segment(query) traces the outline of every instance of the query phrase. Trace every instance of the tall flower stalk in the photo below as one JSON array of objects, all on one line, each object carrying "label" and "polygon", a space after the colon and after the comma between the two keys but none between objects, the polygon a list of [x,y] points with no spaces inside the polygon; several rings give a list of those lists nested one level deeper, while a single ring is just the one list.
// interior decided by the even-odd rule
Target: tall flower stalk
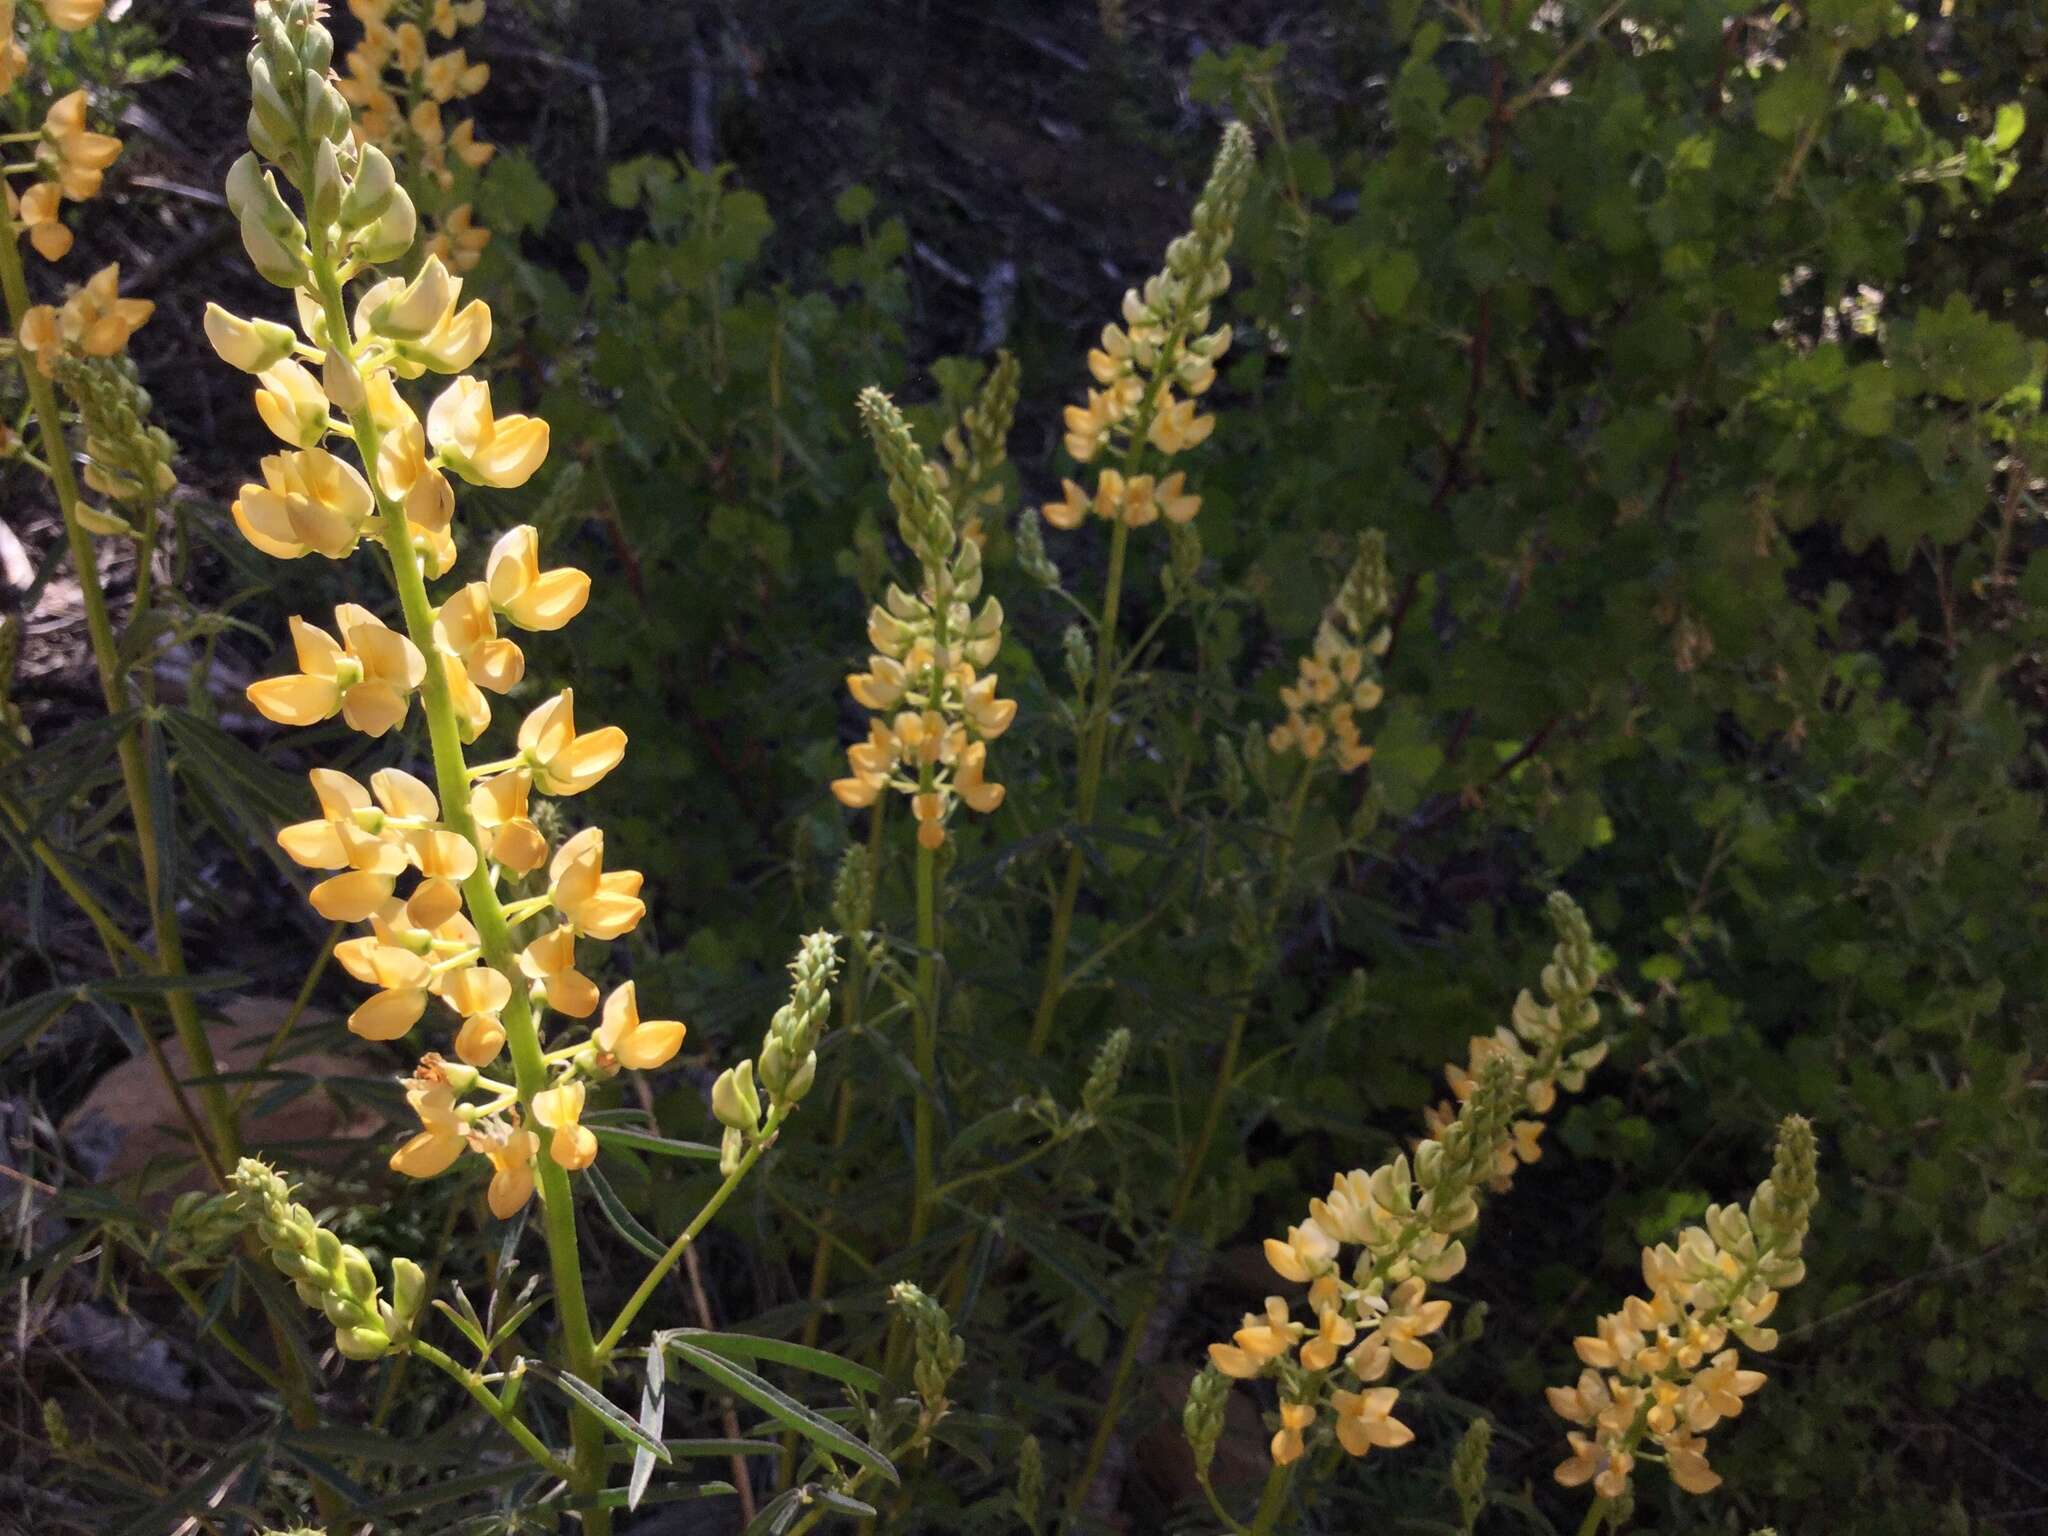
[{"label": "tall flower stalk", "polygon": [[[457,567],[454,482],[505,490],[525,483],[549,451],[545,421],[495,412],[487,385],[465,373],[490,342],[491,313],[434,254],[409,279],[377,271],[414,250],[416,213],[382,150],[352,134],[349,105],[329,69],[333,45],[311,0],[261,0],[250,59],[252,149],[229,173],[228,198],[257,271],[294,296],[296,327],[208,308],[207,333],[224,360],[256,377],[256,411],[283,445],[234,503],[234,521],[254,546],[273,557],[347,559],[365,542],[380,549],[400,618],[395,628],[362,603],[341,603],[332,630],[292,619],[296,671],[251,685],[250,702],[271,721],[301,727],[336,717],[371,738],[397,731],[418,699],[428,732],[432,782],[388,766],[363,783],[328,768],[311,772],[320,815],[281,831],[287,855],[323,875],[308,899],[329,920],[369,928],[335,947],[343,967],[373,990],[347,1021],[354,1034],[381,1042],[409,1036],[437,1003],[452,1032],[447,1051],[427,1050],[405,1087],[420,1128],[390,1158],[396,1172],[430,1179],[473,1154],[490,1164],[488,1205],[506,1219],[539,1194],[562,1365],[590,1390],[661,1281],[757,1161],[809,1086],[837,956],[829,934],[806,940],[791,1006],[776,1016],[755,1090],[752,1063],[720,1079],[713,1106],[728,1127],[724,1180],[600,1335],[586,1300],[571,1181],[599,1155],[599,1137],[582,1119],[590,1092],[625,1070],[653,1071],[675,1057],[686,1032],[680,1021],[643,1018],[632,981],[604,994],[583,970],[583,947],[629,934],[646,914],[638,872],[608,867],[604,831],[590,824],[549,848],[532,797],[572,798],[599,783],[624,756],[623,731],[580,728],[568,688],[528,712],[508,755],[473,763],[466,750],[491,726],[490,699],[522,682],[525,657],[507,630],[557,631],[585,607],[591,583],[580,571],[541,566],[536,530],[519,526],[496,541],[480,575],[434,601],[427,588]],[[325,1291],[319,1303],[365,1354],[403,1346],[447,1371],[547,1469],[562,1471],[590,1532],[607,1530],[605,1419],[583,1398],[572,1406],[567,1456],[542,1447],[502,1392],[410,1333],[412,1314],[378,1326],[359,1272],[342,1300]],[[399,387],[430,373],[453,376],[420,418]],[[287,1209],[258,1171],[243,1170],[266,1210]]]},{"label": "tall flower stalk", "polygon": [[909,1241],[917,1244],[928,1230],[935,1199],[935,1132],[940,1008],[937,852],[945,845],[948,823],[960,808],[989,815],[1002,803],[1004,787],[989,776],[988,748],[1015,720],[1016,701],[998,697],[996,673],[984,671],[1002,646],[1003,607],[992,595],[973,608],[983,586],[980,544],[964,532],[961,520],[900,412],[882,391],[871,387],[860,395],[859,410],[886,476],[902,539],[919,563],[916,591],[892,585],[870,614],[868,634],[874,650],[867,671],[848,677],[849,692],[875,715],[868,738],[848,749],[849,775],[832,783],[834,795],[850,808],[874,807],[891,790],[909,796],[917,840],[914,1058],[920,1085],[914,1110],[913,1193]]},{"label": "tall flower stalk", "polygon": [[[1160,520],[1185,525],[1199,512],[1200,498],[1187,490],[1184,473],[1148,471],[1207,441],[1215,417],[1199,414],[1196,402],[1214,383],[1216,365],[1231,343],[1228,325],[1210,329],[1211,306],[1229,287],[1228,251],[1255,160],[1249,129],[1230,123],[1187,232],[1170,243],[1163,269],[1124,297],[1120,324],[1107,324],[1087,363],[1100,388],[1088,390],[1086,404],[1066,407],[1064,446],[1079,466],[1114,458],[1096,472],[1092,490],[1071,479],[1063,482],[1063,497],[1041,508],[1048,524],[1072,531],[1093,515],[1111,523],[1103,602],[1094,624],[1092,678],[1081,700],[1081,742],[1075,798],[1075,824],[1086,829],[1096,817],[1118,668],[1118,629],[1130,533]],[[1055,897],[1045,967],[1028,1037],[1030,1054],[1044,1052],[1068,981],[1066,963],[1086,855],[1078,840],[1071,844]]]}]

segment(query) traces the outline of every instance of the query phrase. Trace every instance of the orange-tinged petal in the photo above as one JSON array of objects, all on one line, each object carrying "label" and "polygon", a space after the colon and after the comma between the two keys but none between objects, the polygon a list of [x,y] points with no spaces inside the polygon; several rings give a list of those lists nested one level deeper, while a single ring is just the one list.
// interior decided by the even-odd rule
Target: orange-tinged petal
[{"label": "orange-tinged petal", "polygon": [[394,1040],[406,1034],[423,1014],[428,996],[423,990],[381,991],[356,1009],[347,1020],[348,1029],[362,1038],[375,1041]]},{"label": "orange-tinged petal", "polygon": [[318,883],[309,894],[309,902],[320,915],[332,922],[353,923],[367,921],[392,894],[394,881],[391,876],[368,871],[352,870]]},{"label": "orange-tinged petal", "polygon": [[686,1025],[680,1021],[666,1020],[643,1021],[619,1046],[615,1053],[622,1065],[635,1070],[652,1070],[663,1066],[677,1054],[686,1034]]}]

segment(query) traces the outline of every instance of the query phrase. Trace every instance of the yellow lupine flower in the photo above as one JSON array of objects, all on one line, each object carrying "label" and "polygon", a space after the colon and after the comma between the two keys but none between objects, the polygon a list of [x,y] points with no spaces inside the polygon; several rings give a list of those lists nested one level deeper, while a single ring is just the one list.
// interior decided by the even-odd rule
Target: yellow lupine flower
[{"label": "yellow lupine flower", "polygon": [[10,185],[7,190],[8,211],[25,226],[33,246],[46,261],[55,262],[69,252],[73,243],[73,233],[59,218],[64,191],[56,181],[39,182],[22,193],[18,202]]},{"label": "yellow lupine flower", "polygon": [[319,380],[297,361],[285,358],[262,372],[254,398],[258,413],[266,426],[282,441],[296,448],[316,448],[330,432],[330,401]]},{"label": "yellow lupine flower", "polygon": [[[366,407],[380,429],[376,476],[385,494],[403,505],[408,522],[431,533],[446,532],[454,512],[454,494],[444,475],[428,459],[426,431],[413,411],[398,394],[389,374],[379,369],[364,381]],[[452,562],[452,556],[440,564],[444,571]]]},{"label": "yellow lupine flower", "polygon": [[496,145],[476,139],[473,119],[464,119],[448,134],[446,150],[470,169],[479,169],[490,162],[496,152]]},{"label": "yellow lupine flower", "polygon": [[1328,1370],[1334,1365],[1340,1353],[1353,1343],[1357,1333],[1356,1324],[1337,1306],[1333,1305],[1317,1310],[1317,1328],[1313,1335],[1304,1341],[1300,1350],[1300,1362],[1304,1369],[1317,1372]]},{"label": "yellow lupine flower", "polygon": [[487,1203],[493,1214],[503,1221],[517,1213],[531,1197],[535,1186],[535,1160],[539,1145],[537,1136],[512,1121],[496,1118],[473,1125],[468,1136],[471,1149],[487,1157],[494,1170],[487,1192]]},{"label": "yellow lupine flower", "polygon": [[487,855],[495,862],[517,874],[527,874],[547,861],[547,843],[528,813],[532,776],[529,770],[522,768],[487,778],[473,787],[470,802],[471,813],[480,829],[487,833]]},{"label": "yellow lupine flower", "polygon": [[1092,508],[1091,498],[1074,480],[1062,478],[1062,498],[1057,501],[1042,503],[1041,514],[1047,522],[1059,529],[1070,531],[1082,525]]},{"label": "yellow lupine flower", "polygon": [[487,384],[467,375],[455,379],[433,402],[426,421],[427,436],[445,463],[460,477],[475,485],[512,489],[525,483],[545,459],[549,442],[548,424],[539,418],[517,415],[494,417]]},{"label": "yellow lupine flower", "polygon": [[34,305],[25,312],[17,336],[20,347],[33,358],[40,373],[47,377],[53,377],[56,363],[63,350],[63,340],[55,309],[47,305]]},{"label": "yellow lupine flower", "polygon": [[242,372],[258,374],[291,354],[296,340],[290,328],[271,321],[244,319],[209,301],[204,312],[203,326],[209,342],[222,360]]},{"label": "yellow lupine flower", "polygon": [[581,1171],[595,1161],[599,1144],[593,1132],[579,1123],[586,1097],[586,1086],[580,1081],[571,1079],[536,1094],[533,1100],[534,1119],[552,1132],[549,1149],[552,1160],[569,1172]]},{"label": "yellow lupine flower", "polygon": [[346,1022],[350,1031],[363,1038],[375,1041],[393,1040],[406,1034],[424,1013],[429,995],[432,968],[425,958],[406,949],[384,943],[372,936],[339,942],[335,948],[335,957],[353,978],[378,989],[375,995],[355,1010]]},{"label": "yellow lupine flower", "polygon": [[41,164],[53,174],[65,197],[75,201],[84,201],[98,195],[105,170],[120,155],[123,145],[119,138],[90,131],[86,125],[87,95],[82,87],[60,98],[49,107],[43,125],[43,143],[37,154]]},{"label": "yellow lupine flower", "polygon": [[265,456],[261,463],[264,484],[245,483],[230,510],[238,528],[253,546],[275,558],[292,559],[313,552],[337,560],[352,554],[376,508],[368,483],[350,464],[318,447],[295,451]]},{"label": "yellow lupine flower", "polygon": [[1414,1434],[1411,1428],[1389,1416],[1399,1397],[1399,1388],[1377,1387],[1358,1393],[1341,1390],[1332,1393],[1331,1403],[1336,1415],[1335,1436],[1347,1454],[1363,1458],[1373,1447],[1398,1448],[1413,1442]]},{"label": "yellow lupine flower", "polygon": [[521,759],[532,772],[534,784],[545,794],[570,797],[595,785],[622,760],[626,744],[624,730],[611,725],[582,735],[576,732],[573,710],[573,690],[565,689],[529,713],[517,735]]},{"label": "yellow lupine flower", "polygon": [[317,885],[308,897],[315,910],[333,922],[365,922],[391,898],[397,877],[411,862],[430,878],[463,879],[474,868],[475,852],[465,838],[418,824],[438,819],[438,805],[427,785],[400,770],[384,769],[371,777],[377,804],[373,807],[370,793],[346,774],[315,768],[310,775],[323,817],[289,826],[278,834],[279,845],[302,867],[349,871]]},{"label": "yellow lupine flower", "polygon": [[505,532],[494,545],[487,560],[485,583],[490,604],[521,628],[531,631],[553,631],[562,628],[583,610],[591,588],[588,574],[567,566],[541,571],[538,556],[538,531],[530,525],[522,525]]},{"label": "yellow lupine flower", "polygon": [[468,1065],[481,1068],[494,1062],[503,1049],[507,1036],[504,1028],[497,1015],[485,1013],[466,1017],[454,1038],[453,1047],[459,1059]]},{"label": "yellow lupine flower", "polygon": [[454,1091],[437,1069],[439,1059],[429,1055],[407,1085],[406,1098],[423,1128],[393,1153],[388,1163],[392,1170],[417,1179],[432,1178],[447,1170],[468,1147],[468,1127],[458,1112]]},{"label": "yellow lupine flower", "polygon": [[53,25],[64,32],[77,32],[93,24],[104,13],[106,0],[42,0],[43,12]]},{"label": "yellow lupine flower", "polygon": [[519,683],[524,673],[524,655],[514,640],[498,635],[495,615],[489,594],[483,582],[471,582],[447,600],[436,613],[434,628],[436,644],[444,655],[461,661],[470,680],[501,695]]},{"label": "yellow lupine flower", "polygon": [[466,203],[457,206],[441,218],[438,230],[426,243],[426,249],[442,258],[457,273],[474,269],[491,238],[491,231],[474,224],[471,205]]},{"label": "yellow lupine flower", "polygon": [[600,1049],[624,1066],[637,1070],[652,1070],[666,1064],[678,1052],[686,1034],[686,1024],[671,1020],[642,1020],[638,1010],[635,983],[628,981],[618,987],[606,998],[602,1023],[592,1036]]},{"label": "yellow lupine flower", "polygon": [[566,924],[552,929],[535,939],[519,954],[518,961],[522,974],[542,985],[548,1006],[569,1017],[583,1019],[597,1010],[600,994],[596,984],[575,968],[575,927]]},{"label": "yellow lupine flower", "polygon": [[644,877],[637,871],[606,872],[603,867],[603,832],[594,826],[567,840],[557,851],[549,867],[549,899],[576,934],[611,942],[636,927],[646,911],[638,895]]},{"label": "yellow lupine flower", "polygon": [[1299,1459],[1305,1452],[1304,1432],[1314,1424],[1317,1410],[1312,1403],[1284,1402],[1279,1407],[1280,1427],[1270,1441],[1270,1452],[1275,1465],[1286,1466]]},{"label": "yellow lupine flower", "polygon": [[342,641],[294,616],[289,622],[301,673],[259,681],[246,689],[247,697],[264,717],[284,725],[308,726],[341,714],[350,727],[370,736],[381,736],[404,721],[409,696],[425,677],[425,660],[407,637],[392,631],[367,610],[353,604],[340,604],[335,610]]},{"label": "yellow lupine flower", "polygon": [[123,352],[134,332],[154,314],[154,302],[120,297],[118,263],[109,263],[69,295],[56,316],[65,344],[91,357],[110,357]]}]

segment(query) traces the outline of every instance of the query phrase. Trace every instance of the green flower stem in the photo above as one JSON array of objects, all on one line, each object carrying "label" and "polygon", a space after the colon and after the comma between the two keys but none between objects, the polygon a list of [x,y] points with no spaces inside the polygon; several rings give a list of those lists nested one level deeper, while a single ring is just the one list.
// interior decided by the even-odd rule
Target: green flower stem
[{"label": "green flower stem", "polygon": [[781,1110],[771,1110],[759,1138],[751,1143],[737,1165],[643,1279],[595,1347],[600,1362],[608,1359],[641,1309],[652,1298],[661,1281],[676,1264],[741,1183],[756,1162],[776,1138],[783,1115]]},{"label": "green flower stem", "polygon": [[[47,472],[59,505],[81,593],[90,642],[106,707],[112,716],[124,713],[131,702],[119,659],[119,647],[99,577],[91,537],[79,520],[80,495],[68,450],[60,408],[53,387],[25,350],[17,350],[17,360],[42,437]],[[135,832],[157,952],[154,970],[167,979],[187,973],[173,893],[165,889],[158,856],[158,835],[141,739],[136,729],[128,729],[117,740],[117,755]],[[218,1168],[230,1167],[241,1152],[239,1125],[224,1088],[217,1080],[218,1068],[192,992],[176,988],[165,993],[166,1004],[193,1076],[206,1080],[199,1090]],[[10,220],[0,244],[0,279],[13,331],[17,336],[31,303],[18,242],[20,227]]]},{"label": "green flower stem", "polygon": [[[1069,1491],[1067,1510],[1070,1517],[1078,1516],[1107,1453],[1173,1251],[1170,1240],[1146,1283],[1140,1308],[1127,1326],[1103,1409],[1080,1470]],[[1167,1220],[1169,1232],[1178,1227],[1186,1215],[1233,1088],[1250,1008],[1248,1003],[1235,1009],[1195,1141],[1183,1165]],[[1307,764],[1287,804],[1278,858],[1280,874],[1260,932],[1261,947],[1277,925],[1281,900],[1287,887],[1287,872],[1315,768]]]},{"label": "green flower stem", "polygon": [[1052,1133],[1035,1148],[1000,1164],[958,1176],[937,1187],[933,1196],[935,1201],[959,1190],[977,1183],[1002,1177],[1032,1163],[1066,1143],[1069,1138],[1065,1133]]},{"label": "green flower stem", "polygon": [[[1086,827],[1093,822],[1110,718],[1107,697],[1130,526],[1119,518],[1112,531],[1104,605],[1096,634],[1097,666],[1088,701],[1089,710],[1081,757],[1076,816],[1077,826]],[[1084,851],[1077,841],[1070,849],[1054,909],[1043,981],[1026,1048],[1033,1057],[1042,1054],[1049,1040],[1052,1023],[1065,988],[1064,966],[1085,862]]]},{"label": "green flower stem", "polygon": [[[349,413],[354,441],[380,514],[381,534],[408,635],[426,662],[420,697],[427,722],[443,822],[479,850],[476,869],[461,883],[466,906],[482,940],[485,961],[503,976],[518,977],[515,952],[491,870],[469,808],[470,782],[450,687],[433,634],[434,615],[403,509],[384,492],[377,467],[381,430],[365,406]],[[584,1379],[597,1382],[601,1358],[593,1340],[583,1283],[571,1184],[543,1137],[535,1161],[558,1318],[569,1368]],[[531,1124],[531,1099],[548,1085],[547,1069],[527,989],[515,984],[501,1014],[525,1122]],[[588,1501],[601,1491],[607,1473],[602,1425],[594,1411],[572,1408],[573,1490]],[[341,285],[324,239],[313,253],[314,275],[330,338],[343,346],[351,331]],[[610,1511],[592,1506],[585,1515],[586,1536],[609,1536]]]},{"label": "green flower stem", "polygon": [[1585,1517],[1578,1530],[1577,1536],[1596,1536],[1606,1515],[1611,1507],[1610,1501],[1600,1496],[1589,1508]]},{"label": "green flower stem", "polygon": [[[852,935],[853,945],[846,982],[841,993],[841,1037],[849,1039],[859,1025],[864,990],[867,947],[858,935]],[[814,1309],[804,1324],[802,1343],[814,1347],[822,1329],[823,1312],[819,1309],[830,1286],[833,1244],[821,1240],[815,1253],[808,1295]],[[870,812],[868,832],[867,908],[872,918],[884,843],[885,814],[889,796],[879,796]],[[842,1079],[837,1090],[831,1146],[835,1154],[843,1147],[850,1132],[854,1100],[853,1078],[850,1074]],[[829,1192],[836,1195],[843,1182],[835,1176]]]},{"label": "green flower stem", "polygon": [[1249,1528],[1235,1518],[1223,1504],[1215,1489],[1210,1475],[1204,1470],[1197,1473],[1198,1481],[1212,1510],[1233,1536],[1250,1536]]},{"label": "green flower stem", "polygon": [[1270,1536],[1284,1509],[1292,1475],[1292,1466],[1276,1464],[1268,1475],[1259,1504],[1250,1527],[1251,1536]]},{"label": "green flower stem", "polygon": [[[914,1196],[908,1246],[915,1247],[926,1234],[935,1197],[933,1164],[934,1114],[937,1085],[936,1040],[939,1026],[938,1007],[935,851],[919,844],[916,862],[916,913],[917,929],[916,992],[919,1004],[914,1014],[914,1052],[919,1085],[914,1107]],[[928,790],[932,773],[930,764],[923,770]]]},{"label": "green flower stem", "polygon": [[[1130,526],[1121,516],[1113,524],[1103,605],[1096,631],[1096,670],[1086,702],[1087,716],[1080,762],[1076,822],[1080,828],[1093,824],[1111,717],[1110,698]],[[1041,990],[1028,1039],[1028,1054],[1039,1056],[1048,1044],[1053,1021],[1067,984],[1064,967],[1085,861],[1083,848],[1076,842],[1070,849],[1055,905]],[[1139,408],[1131,418],[1131,431],[1120,469],[1127,481],[1136,474],[1147,447],[1150,429],[1169,381],[1174,377],[1188,325],[1185,318],[1177,322],[1161,346],[1158,363]]]},{"label": "green flower stem", "polygon": [[515,1412],[508,1408],[484,1384],[476,1372],[462,1366],[439,1349],[415,1338],[406,1346],[410,1352],[436,1366],[453,1379],[546,1471],[575,1485],[578,1470],[564,1461],[541,1442]]}]

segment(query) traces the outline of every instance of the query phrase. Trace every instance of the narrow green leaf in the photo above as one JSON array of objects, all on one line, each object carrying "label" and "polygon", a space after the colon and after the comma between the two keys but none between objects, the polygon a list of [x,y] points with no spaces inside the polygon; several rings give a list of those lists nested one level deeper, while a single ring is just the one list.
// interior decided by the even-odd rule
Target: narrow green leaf
[{"label": "narrow green leaf", "polygon": [[669,1341],[681,1339],[728,1359],[745,1363],[763,1359],[835,1379],[874,1395],[884,1391],[883,1377],[869,1367],[796,1342],[748,1334],[728,1333],[692,1328],[680,1328],[657,1335],[657,1342],[664,1345]]},{"label": "narrow green leaf", "polygon": [[632,1128],[594,1123],[587,1117],[582,1121],[594,1133],[601,1145],[633,1149],[658,1155],[692,1160],[716,1162],[719,1156],[718,1147],[708,1144],[667,1138]]},{"label": "narrow green leaf", "polygon": [[813,1442],[828,1455],[842,1456],[875,1472],[893,1485],[900,1483],[897,1473],[886,1457],[808,1407],[796,1401],[749,1370],[689,1341],[671,1338],[664,1347],[686,1363]]},{"label": "narrow green leaf", "polygon": [[489,1344],[483,1333],[467,1318],[443,1299],[435,1297],[432,1305],[450,1320],[478,1350],[480,1354],[489,1354]]},{"label": "narrow green leaf", "polygon": [[596,1165],[592,1164],[584,1170],[583,1182],[589,1189],[600,1209],[615,1231],[645,1257],[657,1261],[664,1257],[665,1247],[633,1217]]},{"label": "narrow green leaf", "polygon": [[638,1424],[612,1403],[595,1387],[572,1374],[528,1359],[523,1362],[527,1372],[555,1386],[579,1405],[596,1414],[613,1433],[630,1444],[647,1449],[661,1462],[668,1463],[669,1455],[659,1440],[643,1433]]}]

